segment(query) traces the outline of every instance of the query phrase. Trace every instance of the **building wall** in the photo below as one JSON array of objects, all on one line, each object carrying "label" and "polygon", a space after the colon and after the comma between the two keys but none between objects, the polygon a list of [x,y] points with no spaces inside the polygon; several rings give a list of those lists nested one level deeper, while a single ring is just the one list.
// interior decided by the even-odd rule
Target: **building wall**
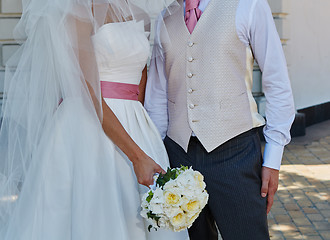
[{"label": "building wall", "polygon": [[297,110],[325,103],[330,101],[330,33],[329,29],[330,17],[329,13],[330,7],[330,0],[268,0],[273,12],[278,31],[283,43],[284,50],[287,60],[288,68],[292,86],[293,93]]},{"label": "building wall", "polygon": [[0,106],[1,104],[4,81],[4,67],[5,63],[16,50],[17,50],[18,46],[13,38],[12,32],[20,17],[22,9],[21,0],[0,0]]},{"label": "building wall", "polygon": [[330,0],[283,0],[290,2],[290,11],[287,17],[288,20],[289,36],[287,57],[289,68],[289,73],[291,78],[296,108],[300,109],[324,103],[330,101],[330,33],[329,29],[330,19]]}]

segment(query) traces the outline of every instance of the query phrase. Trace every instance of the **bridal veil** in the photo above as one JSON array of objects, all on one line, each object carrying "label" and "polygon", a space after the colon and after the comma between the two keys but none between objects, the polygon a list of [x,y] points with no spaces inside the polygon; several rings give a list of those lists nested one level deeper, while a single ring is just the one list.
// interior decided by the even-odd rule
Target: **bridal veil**
[{"label": "bridal veil", "polygon": [[[144,21],[146,26],[150,23],[149,17],[158,15],[162,9],[167,8],[169,13],[175,10],[177,5],[173,0],[23,0],[23,13],[14,33],[16,39],[21,42],[21,47],[6,64],[4,102],[1,114],[0,149],[0,240],[4,236],[6,229],[14,214],[23,188],[28,191],[37,186],[26,185],[25,178],[30,170],[30,166],[39,164],[47,155],[40,156],[40,148],[46,148],[53,143],[47,141],[48,133],[55,131],[67,149],[60,154],[74,154],[77,149],[72,149],[70,145],[70,139],[75,133],[69,128],[64,129],[56,125],[56,114],[64,103],[69,99],[74,101],[74,107],[69,110],[72,117],[65,119],[70,123],[66,126],[73,126],[78,122],[84,137],[81,145],[87,147],[89,152],[96,152],[101,156],[103,150],[94,129],[101,128],[102,117],[101,94],[98,73],[91,37],[101,26],[108,22],[129,21],[133,20]],[[93,140],[84,145],[84,139],[88,139],[92,135]],[[83,118],[77,119],[77,112],[83,112]],[[48,154],[57,154],[50,150]],[[50,148],[55,149],[56,145]]]}]

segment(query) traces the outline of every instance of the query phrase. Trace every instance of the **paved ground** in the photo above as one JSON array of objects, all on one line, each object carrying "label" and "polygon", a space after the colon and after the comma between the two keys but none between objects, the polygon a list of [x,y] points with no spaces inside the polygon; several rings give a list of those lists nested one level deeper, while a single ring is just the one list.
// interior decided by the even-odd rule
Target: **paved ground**
[{"label": "paved ground", "polygon": [[319,124],[315,125],[307,129],[306,137],[294,138],[290,144],[286,147],[281,167],[279,187],[271,213],[269,215],[269,226],[272,240],[279,239],[288,239],[330,240],[330,207],[329,203],[330,197],[330,120]]},{"label": "paved ground", "polygon": [[292,139],[292,142],[286,147],[281,167],[279,187],[272,210],[268,217],[271,240],[276,240],[280,239],[287,240],[299,239],[318,240],[330,240],[330,207],[329,203],[330,197],[330,121],[327,121],[307,128],[306,136]]}]

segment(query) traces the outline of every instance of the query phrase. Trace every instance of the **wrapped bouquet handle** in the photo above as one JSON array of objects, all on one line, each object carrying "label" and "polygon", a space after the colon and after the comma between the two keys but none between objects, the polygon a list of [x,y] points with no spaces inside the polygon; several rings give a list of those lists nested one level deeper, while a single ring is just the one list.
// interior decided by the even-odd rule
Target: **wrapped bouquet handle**
[{"label": "wrapped bouquet handle", "polygon": [[159,173],[155,173],[153,176],[153,181],[154,179],[153,185],[149,185],[149,188],[152,190],[156,190],[157,184],[157,182],[156,182],[159,176]]},{"label": "wrapped bouquet handle", "polygon": [[168,169],[166,174],[154,175],[155,183],[146,194],[143,194],[141,206],[141,216],[147,219],[150,224],[148,229],[149,231],[153,228],[157,230],[158,228],[170,229],[176,232],[181,231],[191,226],[207,203],[209,195],[205,189],[206,186],[203,175],[199,172],[187,167],[182,166],[181,168]]}]

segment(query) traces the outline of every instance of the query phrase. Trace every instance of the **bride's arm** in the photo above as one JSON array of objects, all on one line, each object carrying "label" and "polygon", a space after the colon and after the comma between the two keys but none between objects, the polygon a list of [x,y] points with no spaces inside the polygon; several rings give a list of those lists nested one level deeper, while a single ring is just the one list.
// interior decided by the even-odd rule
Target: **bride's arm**
[{"label": "bride's arm", "polygon": [[144,104],[145,96],[145,92],[147,80],[147,67],[146,65],[142,72],[142,75],[141,80],[139,86],[139,92],[138,99],[142,104],[143,106]]},{"label": "bride's arm", "polygon": [[[133,164],[135,173],[139,183],[148,186],[153,184],[153,177],[154,173],[164,172],[164,170],[139,148],[139,147],[128,134],[112,111],[102,98],[103,119],[102,124],[103,129],[106,134],[127,156]],[[80,21],[77,22],[78,41],[82,42],[83,47],[79,48],[79,63],[83,73],[92,99],[96,107],[99,105],[97,97],[96,97],[93,89],[88,82],[92,82],[90,78],[94,78],[98,79],[98,75],[96,71],[91,70],[91,66],[97,66],[94,51],[88,51],[86,46],[90,46],[91,50],[93,47],[91,37],[93,30],[92,24]]]},{"label": "bride's arm", "polygon": [[102,98],[103,118],[103,122],[102,126],[105,132],[111,139],[128,157],[132,161],[134,168],[135,173],[137,177],[139,183],[148,186],[153,184],[153,178],[154,173],[165,173],[163,169],[157,164],[147,155],[145,154],[131,138],[125,130],[115,115]]}]

